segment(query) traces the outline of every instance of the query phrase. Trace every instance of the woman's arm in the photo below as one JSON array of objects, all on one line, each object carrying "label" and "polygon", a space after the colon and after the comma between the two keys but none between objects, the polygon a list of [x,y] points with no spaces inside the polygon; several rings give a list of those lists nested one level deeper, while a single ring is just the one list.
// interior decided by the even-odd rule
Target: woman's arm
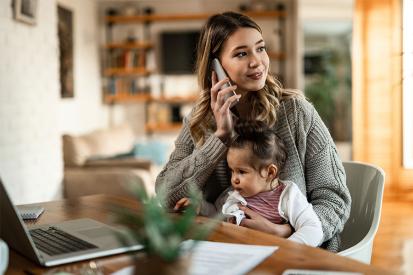
[{"label": "woman's arm", "polygon": [[182,129],[175,142],[175,148],[171,155],[167,163],[156,179],[155,187],[157,194],[161,189],[165,194],[165,203],[168,208],[173,208],[178,200],[189,195],[189,187],[192,186],[201,189],[220,160],[225,157],[227,148],[223,142],[215,135],[210,135],[201,147],[195,148],[193,141],[190,134],[187,118],[185,118]]},{"label": "woman's arm", "polygon": [[307,190],[307,199],[313,206],[314,210],[320,219],[323,228],[324,236],[324,241],[330,240],[333,236],[342,231],[345,223],[349,217],[351,204],[351,199],[349,191],[346,185],[346,178],[344,168],[338,154],[334,143],[326,127],[315,109],[311,106],[312,113],[311,120],[306,142],[307,146],[305,157],[305,174]]}]

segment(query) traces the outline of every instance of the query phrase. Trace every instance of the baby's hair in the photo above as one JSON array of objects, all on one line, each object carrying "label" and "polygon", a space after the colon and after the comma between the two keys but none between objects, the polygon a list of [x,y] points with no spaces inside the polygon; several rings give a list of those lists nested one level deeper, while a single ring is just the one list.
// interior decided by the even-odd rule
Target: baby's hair
[{"label": "baby's hair", "polygon": [[251,165],[257,170],[261,170],[262,167],[272,163],[278,167],[277,178],[285,163],[287,157],[285,145],[279,137],[275,134],[274,130],[269,128],[264,122],[255,120],[253,121],[239,121],[235,126],[235,130],[238,135],[229,147],[238,148],[244,148],[250,145],[252,150],[253,158]]}]

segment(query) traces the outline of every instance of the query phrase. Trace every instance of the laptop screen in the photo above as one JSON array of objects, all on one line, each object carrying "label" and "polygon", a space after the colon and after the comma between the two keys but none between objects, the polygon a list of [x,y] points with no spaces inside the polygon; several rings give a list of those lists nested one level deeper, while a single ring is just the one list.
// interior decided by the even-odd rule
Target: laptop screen
[{"label": "laptop screen", "polygon": [[6,189],[1,179],[0,180],[0,238],[4,240],[8,245],[10,247],[14,249],[20,253],[34,261],[39,263],[40,255],[38,255],[33,243],[24,223],[7,193]]}]

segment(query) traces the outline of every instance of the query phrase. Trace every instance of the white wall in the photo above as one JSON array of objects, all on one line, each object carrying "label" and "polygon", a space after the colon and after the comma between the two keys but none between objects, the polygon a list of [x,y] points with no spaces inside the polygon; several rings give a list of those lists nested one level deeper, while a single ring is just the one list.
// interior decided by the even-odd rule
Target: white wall
[{"label": "white wall", "polygon": [[61,133],[66,132],[82,132],[102,126],[107,126],[108,122],[107,108],[102,105],[100,83],[97,35],[96,1],[67,0],[61,2],[74,10],[74,63],[75,99],[60,99],[60,93],[57,24],[57,5],[55,0],[38,0],[37,24],[33,26],[18,22],[12,18],[11,1],[0,1],[0,165],[0,175],[15,203],[24,203],[48,200],[61,197],[63,170],[61,143]]},{"label": "white wall", "polygon": [[71,99],[61,99],[59,105],[59,128],[62,133],[82,133],[107,126],[109,122],[108,111],[108,106],[103,104],[100,69],[98,21],[96,1],[68,0],[58,0],[58,4],[73,11],[74,19],[74,24],[73,28],[74,36],[74,84],[75,96]]},{"label": "white wall", "polygon": [[59,108],[59,95],[56,18],[55,5],[53,1],[39,1],[38,20],[37,25],[32,26],[12,20],[11,1],[0,1],[0,123],[1,127],[0,144],[0,175],[15,202],[19,203],[46,199],[58,196],[62,174],[62,157],[60,147],[60,137],[58,120]]}]

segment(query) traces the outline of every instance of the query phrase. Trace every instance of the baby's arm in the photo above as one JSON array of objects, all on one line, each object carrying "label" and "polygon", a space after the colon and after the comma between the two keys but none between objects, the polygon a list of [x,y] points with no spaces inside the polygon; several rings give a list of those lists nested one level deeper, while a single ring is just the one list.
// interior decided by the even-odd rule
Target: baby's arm
[{"label": "baby's arm", "polygon": [[283,197],[281,203],[281,210],[292,226],[296,230],[288,239],[311,246],[317,246],[321,245],[324,236],[321,223],[312,206],[298,188],[295,184],[291,184]]}]

